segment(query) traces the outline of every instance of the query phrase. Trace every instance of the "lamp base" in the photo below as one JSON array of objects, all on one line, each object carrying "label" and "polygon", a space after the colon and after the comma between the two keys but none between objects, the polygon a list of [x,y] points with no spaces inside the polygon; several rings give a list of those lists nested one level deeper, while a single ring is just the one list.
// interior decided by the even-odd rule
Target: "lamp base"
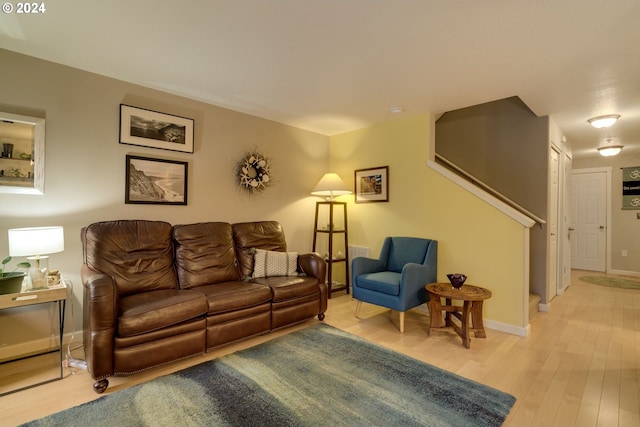
[{"label": "lamp base", "polygon": [[48,288],[48,279],[47,281],[48,268],[31,268],[29,271],[29,276],[31,284],[31,289],[39,289]]},{"label": "lamp base", "polygon": [[27,257],[27,260],[31,261],[35,261],[35,267],[36,269],[40,269],[40,261],[43,260],[48,264],[48,260],[49,256],[45,256],[35,255],[37,256],[33,256]]}]

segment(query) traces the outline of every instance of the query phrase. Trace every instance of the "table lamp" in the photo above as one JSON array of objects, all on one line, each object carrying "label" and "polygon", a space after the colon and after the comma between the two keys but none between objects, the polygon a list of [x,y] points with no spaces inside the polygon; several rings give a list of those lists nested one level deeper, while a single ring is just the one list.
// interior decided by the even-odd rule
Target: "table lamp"
[{"label": "table lamp", "polygon": [[48,268],[41,268],[40,261],[49,259],[48,254],[57,253],[64,251],[64,234],[62,226],[55,226],[51,227],[41,227],[10,229],[8,230],[9,250],[10,257],[17,257],[26,256],[29,261],[35,261],[35,263],[29,271],[29,276],[31,280],[31,284],[33,288],[43,288],[47,287],[47,276]]}]

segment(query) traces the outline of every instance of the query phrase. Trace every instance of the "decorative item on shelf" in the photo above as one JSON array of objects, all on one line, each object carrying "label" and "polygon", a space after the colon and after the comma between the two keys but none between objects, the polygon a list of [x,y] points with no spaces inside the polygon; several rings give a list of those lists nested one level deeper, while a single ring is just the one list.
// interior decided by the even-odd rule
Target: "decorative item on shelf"
[{"label": "decorative item on shelf", "polygon": [[13,156],[13,144],[9,143],[3,143],[2,157],[7,158],[12,158]]},{"label": "decorative item on shelf", "polygon": [[447,278],[448,278],[453,288],[458,289],[460,289],[463,285],[467,278],[467,276],[463,274],[447,274]]},{"label": "decorative item on shelf", "polygon": [[272,181],[271,172],[269,164],[269,159],[257,151],[253,150],[245,153],[242,159],[236,164],[236,173],[239,183],[241,189],[251,194],[264,190]]},{"label": "decorative item on shelf", "polygon": [[59,270],[55,269],[50,269],[47,275],[47,282],[48,286],[54,286],[59,284],[61,279],[61,276]]},{"label": "decorative item on shelf", "polygon": [[40,261],[48,259],[48,254],[57,253],[64,251],[64,236],[63,227],[59,226],[52,227],[41,227],[10,229],[8,230],[9,250],[10,256],[27,256],[28,260],[35,261],[35,266],[31,266],[29,272],[30,284],[32,289],[45,288],[48,286],[47,279],[48,267],[41,267]]},{"label": "decorative item on shelf", "polygon": [[13,271],[9,272],[5,272],[5,266],[11,261],[11,257],[7,257],[0,263],[0,294],[5,294],[20,293],[22,289],[23,281],[27,273],[15,271],[19,268],[29,268],[32,266],[27,262],[22,262],[17,264]]}]

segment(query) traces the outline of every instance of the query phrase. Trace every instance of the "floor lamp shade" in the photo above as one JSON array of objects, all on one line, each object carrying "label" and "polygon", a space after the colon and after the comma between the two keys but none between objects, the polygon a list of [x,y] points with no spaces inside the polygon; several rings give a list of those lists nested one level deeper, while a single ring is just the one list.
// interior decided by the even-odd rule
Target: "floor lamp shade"
[{"label": "floor lamp shade", "polygon": [[346,185],[340,177],[335,173],[326,173],[317,184],[314,188],[311,193],[312,195],[321,196],[326,196],[332,198],[335,196],[351,194],[352,192]]}]

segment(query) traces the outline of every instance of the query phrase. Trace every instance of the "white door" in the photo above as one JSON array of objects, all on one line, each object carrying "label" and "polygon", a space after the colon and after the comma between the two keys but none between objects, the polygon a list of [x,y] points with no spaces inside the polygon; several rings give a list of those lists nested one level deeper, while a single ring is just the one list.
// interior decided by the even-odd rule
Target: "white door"
[{"label": "white door", "polygon": [[571,193],[571,229],[570,237],[571,241],[571,268],[604,272],[606,268],[606,240],[607,232],[606,228],[607,222],[606,214],[607,192],[607,172],[590,172],[584,173],[576,172],[572,174]]},{"label": "white door", "polygon": [[563,197],[560,199],[563,204],[560,235],[562,257],[560,279],[558,285],[558,290],[560,294],[571,285],[571,247],[570,243],[571,215],[571,178],[572,160],[571,156],[565,154],[564,161],[564,173],[562,177],[564,181],[563,190]]},{"label": "white door", "polygon": [[557,295],[558,275],[558,216],[559,178],[559,163],[560,155],[553,147],[550,151],[549,165],[550,183],[549,217],[548,228],[549,235],[548,238],[548,268],[547,291],[547,302]]}]

